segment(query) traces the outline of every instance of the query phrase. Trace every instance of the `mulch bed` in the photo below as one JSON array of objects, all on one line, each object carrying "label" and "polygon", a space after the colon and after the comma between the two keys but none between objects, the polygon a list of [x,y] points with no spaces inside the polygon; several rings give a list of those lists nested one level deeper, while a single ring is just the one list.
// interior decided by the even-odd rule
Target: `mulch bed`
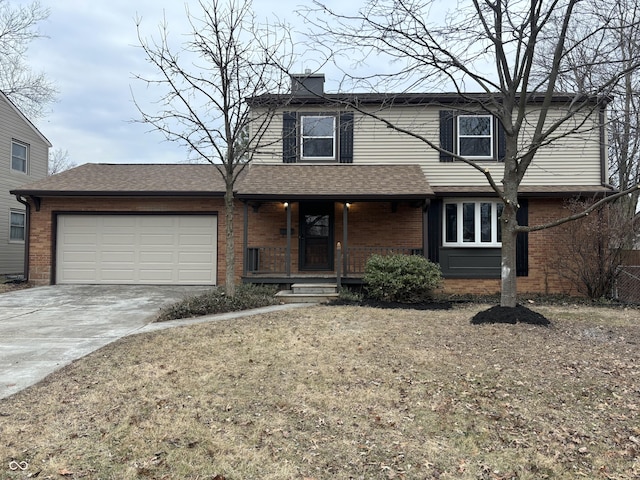
[{"label": "mulch bed", "polygon": [[[519,304],[515,307],[503,307],[498,305],[482,311],[476,314],[471,320],[471,324],[494,324],[498,323],[509,324],[523,323],[544,326],[548,326],[552,324],[545,316]],[[329,304],[334,305],[352,305],[388,309],[438,310],[448,310],[452,308],[453,303],[446,301],[438,301],[415,303],[383,302],[365,299],[358,302],[336,299]]]},{"label": "mulch bed", "polygon": [[355,302],[353,301],[336,299],[329,303],[332,305],[340,306],[342,305],[359,306],[388,309],[401,309],[424,310],[448,310],[452,308],[452,303],[447,301],[437,301],[413,303],[388,302],[376,301],[367,299]]},{"label": "mulch bed", "polygon": [[471,320],[471,324],[504,323],[512,324],[521,323],[525,323],[535,325],[548,326],[552,323],[548,319],[539,313],[533,311],[521,305],[514,307],[509,307],[495,306],[476,314]]}]

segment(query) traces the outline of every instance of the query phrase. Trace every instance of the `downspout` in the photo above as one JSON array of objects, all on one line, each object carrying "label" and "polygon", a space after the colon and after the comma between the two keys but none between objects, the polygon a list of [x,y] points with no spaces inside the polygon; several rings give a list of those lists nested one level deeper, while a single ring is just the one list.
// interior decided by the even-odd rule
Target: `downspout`
[{"label": "downspout", "polygon": [[606,135],[606,124],[607,120],[606,115],[606,106],[600,106],[599,115],[599,132],[600,152],[601,184],[606,187],[610,186],[610,180],[608,176],[609,159],[608,158],[608,139]]},{"label": "downspout", "polygon": [[30,219],[31,209],[30,204],[27,199],[23,199],[20,194],[15,194],[16,198],[19,203],[25,205],[25,232],[24,255],[24,266],[23,264],[24,272],[24,278],[25,282],[29,280],[29,272],[30,230]]}]

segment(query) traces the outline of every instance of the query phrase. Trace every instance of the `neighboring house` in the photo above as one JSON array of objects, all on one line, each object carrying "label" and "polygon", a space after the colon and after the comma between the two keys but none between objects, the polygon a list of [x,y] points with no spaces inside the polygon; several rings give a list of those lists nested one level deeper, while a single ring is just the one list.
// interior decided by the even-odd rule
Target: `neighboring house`
[{"label": "neighboring house", "polygon": [[3,172],[0,176],[0,275],[14,274],[23,275],[25,265],[25,244],[27,228],[27,214],[25,205],[17,201],[10,191],[26,183],[46,177],[48,164],[48,150],[52,145],[9,99],[4,93],[0,92],[0,152],[0,168]]},{"label": "neighboring house", "polygon": [[[366,115],[336,106],[337,95],[323,94],[323,75],[295,76],[293,95],[250,98],[252,108],[260,109],[264,101],[286,104],[265,134],[265,146],[236,184],[236,277],[248,282],[290,284],[303,281],[334,280],[339,272],[343,283],[361,283],[365,260],[373,253],[421,254],[442,265],[446,291],[462,293],[494,293],[500,290],[500,204],[481,173],[428,147],[423,142],[391,129]],[[215,283],[224,278],[225,235],[222,180],[213,165],[85,165],[15,190],[16,194],[30,203],[32,230],[30,237],[29,278],[36,283]],[[600,111],[587,118],[578,134],[570,133],[557,144],[541,148],[521,188],[520,223],[537,224],[562,215],[566,198],[608,194],[603,125],[598,121],[605,111]],[[500,125],[489,115],[466,111],[459,94],[416,94],[406,95],[352,94],[350,99],[394,122],[438,141],[444,148],[466,153],[500,174],[503,151]],[[520,236],[518,244],[518,287],[521,292],[570,293],[571,285],[556,272],[550,255],[557,241],[552,229]],[[559,112],[570,97],[558,96],[555,100]]]}]

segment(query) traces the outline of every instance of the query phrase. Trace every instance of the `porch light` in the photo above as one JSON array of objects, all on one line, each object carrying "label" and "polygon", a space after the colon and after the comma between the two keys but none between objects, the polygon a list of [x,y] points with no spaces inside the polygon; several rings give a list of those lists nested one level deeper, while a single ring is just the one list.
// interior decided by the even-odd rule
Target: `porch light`
[{"label": "porch light", "polygon": [[351,206],[351,203],[347,202],[346,201],[345,205],[348,210]]},{"label": "porch light", "polygon": [[283,205],[286,210],[289,206],[289,203],[288,202],[284,202]]}]

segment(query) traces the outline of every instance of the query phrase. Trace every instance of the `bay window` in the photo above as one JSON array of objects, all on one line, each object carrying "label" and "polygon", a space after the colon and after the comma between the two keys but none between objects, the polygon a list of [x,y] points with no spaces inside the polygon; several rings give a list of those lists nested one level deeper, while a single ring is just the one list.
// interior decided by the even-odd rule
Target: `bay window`
[{"label": "bay window", "polygon": [[444,201],[443,246],[476,247],[501,247],[501,235],[500,216],[502,215],[503,205],[501,201],[479,200],[464,200]]}]

